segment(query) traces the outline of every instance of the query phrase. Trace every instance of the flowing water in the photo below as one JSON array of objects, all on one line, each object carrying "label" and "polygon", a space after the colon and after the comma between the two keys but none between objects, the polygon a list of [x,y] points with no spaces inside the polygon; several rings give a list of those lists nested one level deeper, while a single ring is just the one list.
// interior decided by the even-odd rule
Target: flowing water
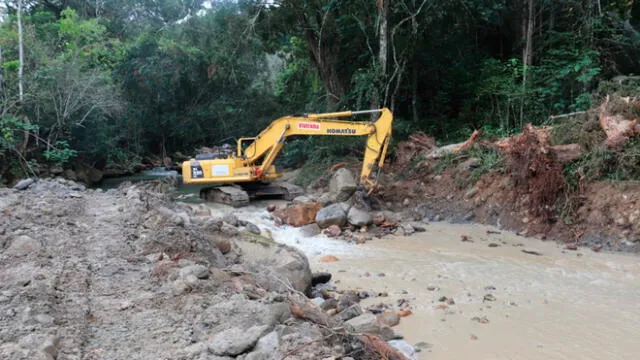
[{"label": "flowing water", "polygon": [[[554,243],[520,237],[515,234],[480,225],[457,225],[445,223],[430,223],[425,232],[408,237],[389,236],[358,245],[319,236],[305,239],[295,227],[275,227],[265,210],[266,202],[237,210],[219,205],[211,205],[215,212],[235,211],[240,217],[255,223],[265,231],[270,232],[276,241],[297,247],[308,255],[313,271],[328,271],[339,288],[387,292],[390,296],[365,299],[362,306],[394,302],[398,299],[407,299],[412,306],[413,315],[403,318],[395,329],[411,344],[425,342],[419,359],[640,359],[640,258],[630,255],[595,253],[588,249],[576,251],[564,250]],[[319,260],[323,255],[335,255],[340,261],[325,264]],[[456,303],[450,305],[437,301],[445,295]],[[472,241],[460,241],[464,234]]]}]

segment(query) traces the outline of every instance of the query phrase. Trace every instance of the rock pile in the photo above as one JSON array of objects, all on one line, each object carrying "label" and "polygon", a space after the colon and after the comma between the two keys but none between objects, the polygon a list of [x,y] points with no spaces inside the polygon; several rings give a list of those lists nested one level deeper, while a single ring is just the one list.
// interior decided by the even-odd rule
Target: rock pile
[{"label": "rock pile", "polygon": [[355,178],[352,172],[346,168],[339,168],[332,174],[327,187],[318,189],[318,192],[299,197],[286,207],[274,211],[273,215],[276,221],[296,227],[304,226],[303,233],[307,236],[314,236],[322,232],[329,237],[340,238],[358,243],[363,243],[375,237],[381,237],[392,234],[399,236],[408,236],[418,231],[423,231],[428,222],[425,214],[421,215],[406,206],[406,210],[400,213],[395,213],[387,211],[374,210],[370,200],[364,191],[357,189]]},{"label": "rock pile", "polygon": [[[87,189],[65,180],[40,180],[18,187],[24,190],[0,188],[0,359],[52,359],[94,357],[117,359],[134,357],[141,359],[177,358],[184,359],[299,359],[343,358],[356,349],[370,353],[376,349],[359,337],[341,329],[348,322],[358,329],[358,318],[366,314],[348,299],[336,298],[335,316],[329,316],[303,294],[310,293],[311,286],[328,280],[327,274],[313,278],[306,257],[296,249],[277,244],[257,234],[261,231],[255,225],[232,216],[217,219],[201,206],[171,203],[164,194],[153,191],[154,184],[129,186],[107,191]],[[389,333],[388,325],[381,324],[375,334]],[[322,307],[331,311],[332,301],[323,299]]]}]

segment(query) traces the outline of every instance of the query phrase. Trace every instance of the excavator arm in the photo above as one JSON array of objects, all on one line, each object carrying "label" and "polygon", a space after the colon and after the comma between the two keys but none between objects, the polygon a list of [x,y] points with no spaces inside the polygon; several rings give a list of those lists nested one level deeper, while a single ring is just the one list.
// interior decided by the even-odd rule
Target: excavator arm
[{"label": "excavator arm", "polygon": [[[300,116],[291,116],[283,117],[274,121],[255,138],[240,139],[238,145],[238,156],[244,159],[246,166],[254,168],[256,177],[260,180],[272,165],[275,159],[281,150],[287,137],[296,135],[353,136],[367,136],[363,165],[360,177],[360,184],[370,190],[377,184],[377,173],[373,172],[383,166],[391,135],[393,115],[387,108],[375,110],[352,111],[318,114],[308,114]],[[379,118],[374,122],[361,122],[338,120],[340,118],[347,118],[357,115],[379,113]],[[243,152],[241,143],[244,139],[253,141]]]}]

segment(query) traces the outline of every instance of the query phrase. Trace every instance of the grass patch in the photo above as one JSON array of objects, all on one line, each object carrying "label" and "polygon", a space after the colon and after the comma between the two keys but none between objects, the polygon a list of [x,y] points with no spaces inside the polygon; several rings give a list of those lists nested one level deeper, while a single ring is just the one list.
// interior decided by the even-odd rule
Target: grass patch
[{"label": "grass patch", "polygon": [[564,170],[568,185],[574,190],[579,188],[580,180],[603,180],[626,181],[640,181],[640,136],[634,136],[624,143],[622,147],[618,149],[608,147],[602,144],[591,151],[587,152],[581,157],[575,161],[566,165]]},{"label": "grass patch", "polygon": [[456,185],[461,189],[467,187],[472,186],[485,174],[493,172],[502,172],[504,169],[504,155],[497,149],[479,144],[475,144],[466,150],[456,153],[451,153],[443,155],[433,167],[434,174],[440,174],[447,169],[455,167],[461,163],[470,159],[476,159],[470,168],[470,172],[456,173],[455,177]]}]

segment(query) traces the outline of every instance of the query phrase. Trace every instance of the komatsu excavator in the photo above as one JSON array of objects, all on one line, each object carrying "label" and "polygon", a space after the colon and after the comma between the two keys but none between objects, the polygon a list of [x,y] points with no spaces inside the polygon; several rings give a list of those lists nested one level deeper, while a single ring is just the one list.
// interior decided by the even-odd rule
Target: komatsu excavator
[{"label": "komatsu excavator", "polygon": [[[236,151],[221,151],[198,155],[194,158],[182,163],[183,184],[213,185],[201,190],[200,195],[205,200],[224,203],[235,207],[247,205],[252,198],[268,195],[281,196],[289,200],[301,194],[301,188],[285,183],[277,185],[268,182],[283,175],[278,173],[273,163],[282,148],[287,137],[297,135],[352,136],[367,136],[364,159],[360,177],[360,185],[371,192],[377,184],[378,172],[383,165],[391,136],[393,115],[387,108],[374,110],[350,111],[282,117],[274,121],[256,137],[238,139]],[[380,113],[379,118],[375,122],[361,121],[346,121],[337,119],[376,113]]]}]

